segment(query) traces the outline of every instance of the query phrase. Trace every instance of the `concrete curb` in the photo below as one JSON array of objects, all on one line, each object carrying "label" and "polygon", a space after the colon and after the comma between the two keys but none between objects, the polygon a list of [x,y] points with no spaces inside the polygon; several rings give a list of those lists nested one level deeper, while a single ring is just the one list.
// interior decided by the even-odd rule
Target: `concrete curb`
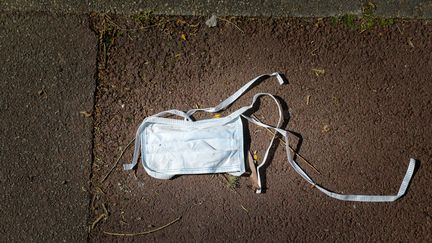
[{"label": "concrete curb", "polygon": [[[129,1],[125,2],[116,0],[96,1],[97,0],[76,1],[68,0],[59,2],[55,0],[38,1],[32,0],[4,0],[0,2],[0,9],[7,11],[41,11],[82,14],[93,11],[100,12],[105,12],[109,11],[127,15],[139,12],[145,9],[152,9],[156,14],[167,15],[202,15],[207,16],[213,14],[221,16],[263,16],[286,17],[319,17],[338,16],[348,14],[361,15],[362,11],[362,7],[366,1],[362,0],[313,0],[309,1],[295,0],[269,1],[249,0],[231,1],[181,0],[177,1],[163,0],[154,1],[146,0]],[[409,1],[395,0],[374,0],[373,2],[376,6],[375,15],[383,17],[414,18],[427,19],[432,17],[432,1],[424,0],[413,0]]]}]

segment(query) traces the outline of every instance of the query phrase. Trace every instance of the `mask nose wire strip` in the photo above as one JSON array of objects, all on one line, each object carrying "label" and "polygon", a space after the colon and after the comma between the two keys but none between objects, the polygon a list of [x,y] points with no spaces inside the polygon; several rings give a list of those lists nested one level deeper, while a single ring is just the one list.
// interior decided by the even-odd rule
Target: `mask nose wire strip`
[{"label": "mask nose wire strip", "polygon": [[245,85],[238,90],[232,95],[223,101],[218,105],[214,107],[197,109],[192,109],[187,112],[187,115],[190,116],[194,114],[194,113],[198,111],[202,111],[212,113],[218,112],[225,109],[235,101],[241,96],[253,85],[259,81],[272,77],[276,77],[280,85],[287,83],[287,81],[283,75],[277,72],[275,72],[271,74],[267,74],[259,76],[245,84]]},{"label": "mask nose wire strip", "polygon": [[348,194],[342,194],[333,192],[325,188],[314,182],[300,166],[294,161],[293,156],[289,148],[288,132],[282,129],[273,127],[263,123],[251,118],[244,116],[246,119],[255,124],[267,128],[272,129],[281,134],[284,138],[286,143],[285,147],[288,160],[289,163],[296,172],[309,183],[328,196],[339,200],[346,201],[369,202],[391,202],[397,200],[405,194],[409,184],[413,176],[416,163],[416,160],[412,158],[410,159],[408,168],[402,181],[398,193],[395,195],[370,195]]},{"label": "mask nose wire strip", "polygon": [[131,170],[137,165],[138,159],[140,152],[141,140],[140,135],[145,126],[144,126],[148,119],[155,117],[159,117],[167,115],[176,115],[182,117],[187,121],[191,121],[191,119],[189,115],[182,111],[173,109],[174,110],[171,110],[163,111],[154,115],[150,116],[143,120],[143,122],[142,122],[137,130],[135,138],[135,143],[133,157],[132,162],[129,164],[123,164],[123,169],[126,170]]}]

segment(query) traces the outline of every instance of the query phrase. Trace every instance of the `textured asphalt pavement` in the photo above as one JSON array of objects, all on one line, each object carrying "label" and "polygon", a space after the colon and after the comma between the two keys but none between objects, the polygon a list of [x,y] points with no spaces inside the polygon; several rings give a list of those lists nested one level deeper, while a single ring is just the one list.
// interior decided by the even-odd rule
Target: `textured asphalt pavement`
[{"label": "textured asphalt pavement", "polygon": [[[362,1],[311,1],[307,3],[299,1],[272,3],[268,1],[238,1],[234,4],[215,4],[205,1],[199,4],[194,1],[181,1],[176,6],[169,1],[135,1],[131,3],[120,3],[116,1],[65,1],[60,4],[56,1],[5,0],[0,2],[0,160],[2,167],[0,171],[0,242],[84,242],[88,240],[88,223],[95,219],[90,218],[89,205],[91,200],[89,192],[89,180],[91,171],[93,139],[93,112],[96,83],[96,71],[97,41],[95,34],[89,29],[88,16],[89,11],[115,11],[125,15],[149,8],[160,14],[206,15],[214,13],[220,15],[317,16],[341,15],[346,13],[361,14]],[[376,15],[427,18],[432,17],[432,4],[426,1],[377,1]],[[430,232],[431,218],[430,207],[421,208],[423,222],[421,230],[417,230],[420,239],[426,236],[423,232]],[[413,31],[419,39],[408,39],[408,43],[413,42],[417,49],[428,45],[421,42],[424,34]],[[429,170],[423,170],[418,178],[414,177],[414,183],[427,184]],[[421,149],[423,168],[429,163],[430,148]],[[423,205],[427,205],[430,199],[413,194]],[[430,59],[423,55],[424,60],[429,60],[421,65],[424,70],[431,70],[423,67],[430,64]],[[422,144],[426,147],[428,141],[422,140]],[[207,77],[210,81],[217,73]],[[410,235],[417,235],[413,228]],[[399,205],[401,213],[406,209]],[[419,81],[428,83],[427,78]],[[429,125],[425,118],[425,126]],[[384,109],[390,111],[392,107]]]},{"label": "textured asphalt pavement", "polygon": [[0,178],[0,242],[82,242],[87,240],[88,188],[89,169],[92,156],[92,118],[80,115],[80,111],[92,112],[95,86],[94,76],[95,72],[96,40],[94,34],[89,30],[86,15],[78,16],[68,16],[37,13],[0,13],[0,138],[0,159],[1,163]]},{"label": "textured asphalt pavement", "polygon": [[[431,155],[432,149],[430,141],[432,134],[430,106],[432,99],[431,24],[420,21],[401,21],[389,27],[378,26],[363,32],[346,27],[343,23],[332,23],[331,19],[314,19],[228,18],[231,23],[219,20],[217,28],[210,28],[203,24],[207,18],[192,18],[175,16],[161,29],[157,27],[125,33],[117,38],[111,50],[104,77],[99,83],[96,97],[94,155],[92,185],[105,191],[91,190],[94,196],[91,220],[95,220],[103,214],[104,205],[111,214],[90,233],[90,242],[101,242],[137,240],[156,242],[269,242],[415,242],[430,239],[432,230],[430,181],[432,177]],[[419,168],[406,195],[398,201],[390,203],[364,203],[340,201],[329,197],[312,188],[288,165],[283,145],[276,146],[261,174],[265,177],[265,194],[258,195],[252,192],[247,176],[239,178],[239,187],[234,191],[230,190],[222,176],[207,175],[179,176],[168,181],[151,178],[139,164],[136,173],[125,171],[118,165],[105,183],[100,183],[118,157],[122,148],[133,138],[137,128],[145,117],[170,109],[188,110],[194,107],[213,107],[232,94],[248,81],[258,75],[275,71],[284,72],[290,83],[281,87],[274,78],[263,82],[246,93],[224,112],[223,116],[251,103],[253,95],[260,92],[275,94],[285,104],[284,111],[291,114],[286,129],[299,133],[303,139],[300,146],[296,138],[291,135],[291,146],[300,148],[300,154],[317,167],[321,174],[315,172],[299,159],[300,164],[316,182],[334,191],[343,193],[389,195],[396,195],[411,156],[419,161]],[[262,158],[270,140],[268,132],[249,123],[250,149]],[[272,100],[263,98],[255,115],[267,124],[277,124],[278,112]],[[127,238],[107,235],[106,232],[142,232],[164,225],[181,216],[180,220],[170,227],[146,236]],[[120,18],[110,17],[117,25],[133,28],[134,20],[128,25]],[[131,147],[119,163],[124,164],[133,156]],[[200,113],[196,119],[211,118],[211,114]],[[173,157],[185,155],[168,153]]]}]

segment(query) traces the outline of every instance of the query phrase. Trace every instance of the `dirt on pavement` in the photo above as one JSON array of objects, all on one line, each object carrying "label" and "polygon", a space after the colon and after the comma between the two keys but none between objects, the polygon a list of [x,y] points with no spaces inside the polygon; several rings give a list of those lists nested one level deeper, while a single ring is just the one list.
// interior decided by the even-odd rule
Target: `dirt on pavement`
[{"label": "dirt on pavement", "polygon": [[[101,31],[101,18],[93,15],[94,27],[100,33],[99,76],[96,100],[94,158],[92,169],[93,199],[91,205],[90,224],[95,223],[90,235],[90,241],[287,241],[421,241],[432,237],[432,213],[430,184],[432,147],[431,143],[432,59],[432,24],[420,21],[399,21],[387,27],[377,26],[362,32],[327,19],[308,19],[232,18],[218,19],[218,27],[210,28],[204,24],[206,19],[175,17],[160,19],[140,27],[130,19],[116,17],[102,18],[112,26]],[[237,189],[229,189],[223,175],[206,175],[180,176],[170,180],[160,180],[149,177],[140,164],[136,173],[123,171],[120,163],[105,182],[101,183],[122,150],[134,137],[137,127],[145,117],[167,109],[187,110],[196,107],[210,107],[216,105],[254,77],[276,71],[284,73],[289,81],[289,85],[279,86],[275,79],[269,79],[252,89],[229,108],[223,115],[250,103],[253,95],[259,92],[268,92],[278,96],[287,104],[291,117],[286,128],[301,135],[302,140],[292,138],[291,143],[295,148],[301,141],[299,153],[317,167],[322,174],[317,173],[300,160],[300,165],[319,183],[337,192],[367,194],[396,194],[411,157],[418,159],[421,163],[406,196],[393,203],[363,203],[339,201],[328,197],[306,183],[288,164],[283,147],[279,143],[273,158],[264,171],[266,193],[258,195],[251,191],[248,177],[240,177]],[[251,150],[256,150],[261,157],[271,138],[267,131],[250,124]],[[276,124],[278,112],[272,101],[264,98],[256,116],[271,124]],[[181,219],[168,227],[147,235],[130,237],[108,235],[103,232],[141,232],[155,229],[180,217]],[[125,163],[131,159],[131,147],[120,162]]]}]

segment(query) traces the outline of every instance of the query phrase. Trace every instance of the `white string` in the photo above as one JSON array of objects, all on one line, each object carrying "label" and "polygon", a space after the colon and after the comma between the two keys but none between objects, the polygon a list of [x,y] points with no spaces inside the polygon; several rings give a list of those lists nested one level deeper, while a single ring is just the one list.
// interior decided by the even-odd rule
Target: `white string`
[{"label": "white string", "polygon": [[270,126],[254,119],[247,119],[250,121],[260,126],[267,128],[272,129],[279,133],[284,137],[285,141],[285,146],[287,157],[289,163],[296,172],[309,183],[316,187],[319,190],[330,197],[340,200],[345,201],[372,202],[391,202],[397,200],[405,194],[409,184],[413,176],[416,163],[416,160],[412,158],[410,159],[408,167],[397,194],[395,195],[371,195],[349,194],[342,194],[331,191],[321,186],[313,181],[307,174],[297,163],[293,158],[293,155],[289,147],[288,132],[282,129]]},{"label": "white string", "polygon": [[226,99],[216,106],[207,108],[192,109],[187,112],[187,115],[191,116],[192,115],[196,112],[198,111],[202,111],[212,113],[218,112],[225,109],[235,101],[241,96],[254,84],[261,80],[266,79],[270,77],[276,77],[280,85],[287,83],[287,81],[281,73],[275,72],[276,73],[262,75],[255,78],[247,83],[232,95]]},{"label": "white string", "polygon": [[[249,121],[260,126],[274,130],[282,135],[285,140],[286,152],[288,161],[292,168],[303,178],[309,183],[313,185],[319,190],[330,197],[340,200],[347,201],[374,202],[391,202],[397,200],[405,194],[414,173],[416,162],[416,160],[411,158],[407,170],[397,194],[395,195],[368,195],[342,194],[331,191],[315,183],[297,163],[293,158],[293,156],[289,147],[288,132],[280,128],[282,121],[282,110],[280,104],[276,98],[270,94],[266,93],[257,93],[254,97],[251,105],[239,109],[231,114],[230,116],[236,116],[241,115]],[[148,118],[163,116],[167,114],[172,114],[180,116],[186,120],[192,122],[190,116],[198,111],[203,111],[212,113],[220,111],[224,109],[230,105],[249,89],[252,85],[262,79],[276,76],[280,84],[284,84],[286,81],[280,73],[273,73],[269,75],[262,75],[250,81],[232,95],[218,105],[214,107],[202,109],[193,109],[186,112],[175,110],[164,111],[145,119],[141,124],[137,131],[133,159],[131,164],[124,164],[124,170],[131,170],[136,166],[138,159],[140,147],[140,135]],[[243,113],[252,108],[254,104],[259,97],[264,95],[269,96],[277,103],[280,117],[278,122],[277,127],[273,127],[243,114]],[[266,152],[262,163],[257,167],[258,181],[259,188],[256,192],[261,194],[261,178],[259,170],[267,161],[270,149],[276,137],[276,133],[275,133]]]}]

